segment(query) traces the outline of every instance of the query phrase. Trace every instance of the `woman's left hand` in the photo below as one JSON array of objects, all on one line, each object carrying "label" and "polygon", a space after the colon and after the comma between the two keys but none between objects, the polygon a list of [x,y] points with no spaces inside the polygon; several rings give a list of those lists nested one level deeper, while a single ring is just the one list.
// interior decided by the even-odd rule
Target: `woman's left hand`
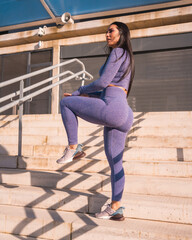
[{"label": "woman's left hand", "polygon": [[72,96],[72,94],[68,93],[64,93],[64,97]]}]

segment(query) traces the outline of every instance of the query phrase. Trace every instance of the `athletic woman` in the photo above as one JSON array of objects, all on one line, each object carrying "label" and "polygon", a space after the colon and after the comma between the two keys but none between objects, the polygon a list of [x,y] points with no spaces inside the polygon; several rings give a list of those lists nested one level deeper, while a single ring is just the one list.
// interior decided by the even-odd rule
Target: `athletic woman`
[{"label": "athletic woman", "polygon": [[125,144],[126,136],[132,125],[133,121],[133,113],[127,102],[127,97],[130,91],[134,75],[134,62],[130,38],[130,32],[128,28],[124,23],[118,22],[113,22],[108,28],[106,35],[107,46],[109,51],[109,54],[105,63],[100,70],[100,77],[93,82],[85,86],[81,86],[78,90],[72,93],[64,93],[65,97],[61,100],[60,104],[63,123],[67,133],[69,146],[65,149],[64,154],[61,158],[57,160],[57,164],[63,164],[71,161],[75,158],[83,156],[82,145],[78,143],[78,123],[77,116],[87,121],[96,124],[104,125],[104,145],[105,151],[111,170],[112,199],[111,204],[108,204],[105,210],[99,213],[95,213],[97,218],[117,220],[124,220],[123,211],[123,207],[121,207],[121,202],[125,181],[124,171],[122,161]]}]

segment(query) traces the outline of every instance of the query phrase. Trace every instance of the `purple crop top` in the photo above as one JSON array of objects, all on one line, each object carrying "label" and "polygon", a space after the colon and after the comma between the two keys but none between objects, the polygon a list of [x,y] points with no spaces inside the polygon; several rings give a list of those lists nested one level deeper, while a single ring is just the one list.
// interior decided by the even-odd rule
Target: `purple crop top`
[{"label": "purple crop top", "polygon": [[124,77],[121,81],[119,81],[128,67],[130,62],[130,60],[129,56],[127,52],[123,53],[124,50],[121,48],[114,48],[111,52],[108,59],[106,64],[101,67],[100,72],[100,77],[93,82],[87,85],[83,86],[82,86],[76,91],[72,93],[72,96],[77,96],[81,94],[86,94],[102,90],[108,86],[109,84],[113,84],[119,86],[120,86],[128,90],[130,80],[131,72]]}]

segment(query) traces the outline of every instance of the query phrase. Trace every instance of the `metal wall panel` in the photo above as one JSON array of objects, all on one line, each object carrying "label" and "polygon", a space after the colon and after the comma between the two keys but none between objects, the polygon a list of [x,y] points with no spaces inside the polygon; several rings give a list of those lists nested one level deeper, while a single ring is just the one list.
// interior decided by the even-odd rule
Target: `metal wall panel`
[{"label": "metal wall panel", "polygon": [[129,103],[132,107],[134,111],[140,111],[144,112],[151,111],[192,111],[192,70],[191,66],[192,58],[192,48],[190,49],[182,49],[166,51],[161,51],[146,53],[140,53],[135,55],[136,71],[133,87],[129,99]]},{"label": "metal wall panel", "polygon": [[[44,50],[46,51],[25,52],[23,53],[11,54],[0,56],[0,83],[11,79],[43,68],[52,65],[52,50]],[[51,103],[51,90],[41,94],[35,97],[29,102],[25,102],[24,107],[24,114],[45,114],[50,113]],[[50,71],[25,80],[24,83],[25,87],[29,86],[45,79],[52,75],[51,71]],[[7,86],[0,88],[0,98],[14,92],[18,91],[20,86],[18,82]],[[16,108],[10,109],[2,113],[4,114],[9,114],[16,113]],[[0,104],[0,107],[11,102],[8,100]],[[45,87],[49,84],[44,84]],[[31,90],[31,94],[32,92],[35,90]],[[17,97],[12,100],[19,98]],[[35,88],[36,90],[40,88]]]}]

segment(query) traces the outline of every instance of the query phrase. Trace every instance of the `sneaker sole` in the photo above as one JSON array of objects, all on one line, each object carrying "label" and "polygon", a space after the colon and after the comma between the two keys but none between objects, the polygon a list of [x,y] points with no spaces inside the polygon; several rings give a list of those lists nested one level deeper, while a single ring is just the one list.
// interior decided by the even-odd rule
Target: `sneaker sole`
[{"label": "sneaker sole", "polygon": [[73,158],[74,160],[82,158],[86,156],[86,153],[82,151],[80,152],[78,152]]},{"label": "sneaker sole", "polygon": [[56,160],[57,164],[61,164],[68,163],[73,161],[73,158],[69,158],[71,159],[68,159],[64,161],[57,161]]},{"label": "sneaker sole", "polygon": [[104,216],[102,217],[95,217],[98,219],[110,220],[117,221],[124,221],[125,219],[125,217],[123,216],[114,217],[113,215],[113,217],[109,216]]},{"label": "sneaker sole", "polygon": [[119,221],[124,221],[125,219],[125,217],[124,216],[120,214],[117,214],[115,215],[111,217],[110,216],[110,220]]},{"label": "sneaker sole", "polygon": [[110,216],[103,216],[101,217],[95,217],[98,219],[103,219],[108,220],[112,217]]},{"label": "sneaker sole", "polygon": [[74,160],[80,159],[81,158],[87,155],[86,154],[86,153],[82,151],[83,152],[79,152],[73,157],[64,161],[59,161],[61,162],[57,161],[55,161],[59,164],[63,164],[71,162]]}]

